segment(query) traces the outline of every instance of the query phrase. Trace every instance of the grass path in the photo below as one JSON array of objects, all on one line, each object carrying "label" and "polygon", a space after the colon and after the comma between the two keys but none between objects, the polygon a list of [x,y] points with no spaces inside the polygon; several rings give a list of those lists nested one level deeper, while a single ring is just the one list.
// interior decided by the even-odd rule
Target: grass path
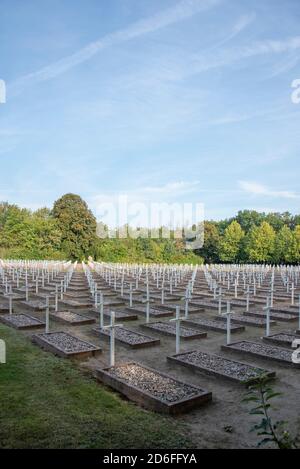
[{"label": "grass path", "polygon": [[56,357],[31,344],[30,340],[19,332],[0,324],[0,337],[6,341],[7,351],[7,364],[0,364],[0,448],[174,448],[192,447],[192,443],[184,435],[184,427],[173,419],[142,410],[99,385],[93,378],[79,370],[77,364]]}]

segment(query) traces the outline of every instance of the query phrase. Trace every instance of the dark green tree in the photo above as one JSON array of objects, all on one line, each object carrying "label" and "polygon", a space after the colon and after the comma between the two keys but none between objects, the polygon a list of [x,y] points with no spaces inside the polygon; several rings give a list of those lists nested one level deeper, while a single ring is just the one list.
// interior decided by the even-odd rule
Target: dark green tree
[{"label": "dark green tree", "polygon": [[95,217],[89,209],[86,203],[78,195],[69,193],[63,196],[54,203],[52,213],[57,222],[62,235],[62,247],[70,259],[75,260],[82,260],[90,255],[93,251],[93,246],[95,242],[97,225]]}]

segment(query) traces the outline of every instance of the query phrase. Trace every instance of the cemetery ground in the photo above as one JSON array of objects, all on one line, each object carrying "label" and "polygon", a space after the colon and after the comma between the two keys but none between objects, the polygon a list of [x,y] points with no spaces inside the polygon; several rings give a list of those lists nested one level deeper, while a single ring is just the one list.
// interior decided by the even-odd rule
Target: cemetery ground
[{"label": "cemetery ground", "polygon": [[191,447],[192,443],[183,425],[178,427],[171,419],[141,409],[99,385],[87,371],[81,369],[74,363],[54,356],[31,344],[27,337],[4,325],[0,325],[0,335],[6,342],[8,350],[7,364],[1,367],[0,392],[0,448],[154,448],[184,448]]},{"label": "cemetery ground", "polygon": [[[12,355],[1,369],[4,377],[1,381],[0,407],[1,411],[0,447],[66,447],[121,448],[255,448],[258,441],[257,436],[249,431],[257,420],[257,416],[249,415],[249,408],[242,400],[246,392],[246,385],[183,366],[166,358],[175,355],[175,337],[161,334],[153,329],[145,329],[145,316],[138,314],[137,318],[126,322],[121,319],[116,322],[132,331],[149,336],[160,341],[150,347],[134,348],[116,340],[115,347],[116,364],[136,362],[166,374],[170,377],[212,393],[212,401],[179,415],[168,417],[142,409],[111,389],[96,381],[97,369],[109,368],[110,345],[109,338],[96,334],[94,329],[99,326],[99,314],[93,311],[94,296],[90,294],[90,306],[67,307],[59,300],[58,309],[72,311],[85,317],[97,319],[95,324],[72,324],[56,322],[50,311],[49,332],[63,331],[102,349],[100,354],[75,361],[59,358],[30,343],[33,334],[43,333],[45,329],[18,331],[0,324],[0,336],[5,338]],[[276,398],[275,420],[285,420],[292,435],[300,434],[300,390],[299,369],[264,358],[244,356],[231,352],[225,352],[220,348],[226,344],[226,328],[221,332],[194,327],[195,332],[207,332],[190,340],[181,340],[180,353],[196,350],[264,369],[277,374],[271,385],[283,395]],[[120,294],[120,281],[104,278],[94,272],[99,291],[103,290],[104,302],[116,302],[116,307],[104,306],[105,325],[109,325],[109,317],[111,310],[124,313],[129,305],[128,292],[123,292],[124,302],[117,305]],[[212,290],[209,277],[205,279],[203,273],[198,271],[191,303],[209,300],[212,306]],[[265,335],[265,328],[246,324],[245,329],[231,334],[231,343],[245,340],[264,343],[261,338]],[[298,320],[271,323],[271,334],[282,332],[294,333],[298,326]],[[205,307],[189,315],[189,321],[194,322],[202,318],[213,320],[218,314],[218,308]],[[68,292],[79,291],[85,276],[80,270],[71,280]],[[134,299],[146,300],[142,278]],[[28,313],[45,323],[45,308]],[[174,317],[174,310],[169,317],[150,317],[150,322],[170,322]],[[14,313],[25,313],[21,302],[14,301]],[[170,297],[170,304],[179,304],[184,310],[184,301]],[[257,300],[265,296],[263,284],[256,293]],[[275,305],[287,306],[290,302],[288,296],[281,302],[274,301]],[[251,304],[250,311],[262,310],[265,304],[255,305]],[[150,298],[158,295],[152,282],[150,289]],[[235,312],[241,314],[246,308],[239,305],[233,308]],[[86,288],[92,292],[95,286],[89,277],[89,284]],[[137,308],[145,307],[145,303],[132,301]],[[151,307],[161,307],[160,301],[156,298]],[[82,302],[86,303],[86,291],[82,290]],[[201,300],[197,296],[198,292],[208,295]],[[229,293],[234,296],[234,286]],[[30,299],[36,296],[31,291]],[[191,327],[182,322],[181,326]]]}]

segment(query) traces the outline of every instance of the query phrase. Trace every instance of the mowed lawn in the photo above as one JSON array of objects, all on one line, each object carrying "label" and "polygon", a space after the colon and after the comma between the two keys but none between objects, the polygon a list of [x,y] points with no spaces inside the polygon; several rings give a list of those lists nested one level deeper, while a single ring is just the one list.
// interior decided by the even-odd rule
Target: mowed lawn
[{"label": "mowed lawn", "polygon": [[7,364],[0,364],[0,448],[174,448],[181,448],[194,446],[186,436],[187,432],[179,422],[141,409],[123,399],[99,385],[93,378],[79,370],[78,365],[67,360],[60,359],[31,344],[30,340],[19,332],[0,324],[0,337],[6,341],[7,349]]}]

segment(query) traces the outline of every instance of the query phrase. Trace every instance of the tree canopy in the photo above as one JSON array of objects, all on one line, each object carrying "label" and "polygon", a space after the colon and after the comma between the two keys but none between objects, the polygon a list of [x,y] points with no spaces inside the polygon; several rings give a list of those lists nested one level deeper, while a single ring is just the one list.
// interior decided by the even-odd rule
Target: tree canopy
[{"label": "tree canopy", "polygon": [[[185,239],[176,239],[172,230],[169,238],[118,238],[102,238],[97,236],[96,231],[97,226],[95,217],[81,197],[75,194],[66,194],[55,202],[52,209],[43,207],[33,212],[29,210],[7,202],[0,203],[0,257],[8,257],[44,259],[64,259],[79,260],[86,259],[91,255],[95,260],[132,262],[185,263],[251,262],[288,263],[300,263],[300,215],[294,216],[287,212],[281,213],[260,213],[253,210],[239,211],[236,217],[219,221],[204,221],[204,244],[194,252],[186,249]],[[164,229],[160,228],[160,235]]]}]

